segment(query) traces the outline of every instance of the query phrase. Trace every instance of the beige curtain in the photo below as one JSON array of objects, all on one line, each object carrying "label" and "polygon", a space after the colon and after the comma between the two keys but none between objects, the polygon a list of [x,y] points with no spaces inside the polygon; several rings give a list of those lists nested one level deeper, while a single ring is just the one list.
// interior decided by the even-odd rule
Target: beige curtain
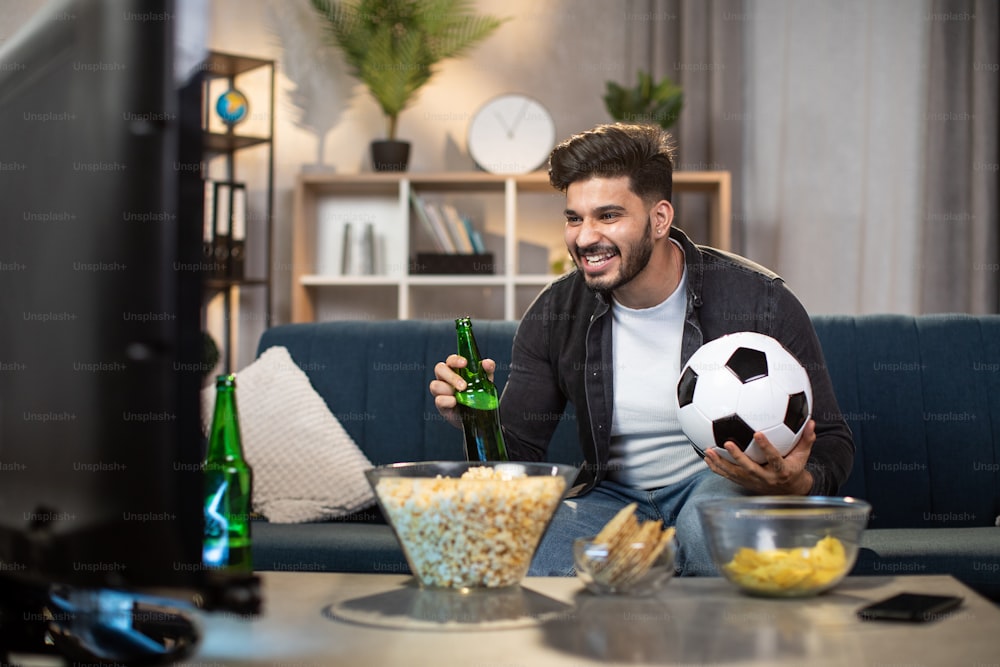
[{"label": "beige curtain", "polygon": [[[647,13],[649,20],[637,26],[627,59],[660,75],[670,75],[685,87],[686,105],[676,132],[680,146],[679,167],[729,169],[734,175],[734,249],[781,273],[812,313],[998,311],[1000,245],[998,229],[998,4],[993,0],[629,0],[634,14]],[[680,199],[678,224],[698,237],[702,202]]]},{"label": "beige curtain", "polygon": [[936,0],[930,5],[929,22],[928,90],[926,119],[927,155],[924,183],[921,290],[920,308],[925,312],[1000,312],[1000,215],[998,211],[998,188],[1000,184],[1000,142],[998,138],[1000,74],[1000,13],[996,0]]},{"label": "beige curtain", "polygon": [[[651,73],[656,81],[666,76],[684,87],[684,108],[677,124],[671,128],[678,145],[677,169],[693,171],[712,170],[729,170],[733,176],[733,249],[739,252],[743,247],[743,127],[746,117],[743,101],[743,34],[747,16],[744,2],[740,0],[628,0],[634,39],[628,41],[627,74],[634,78],[636,70],[642,69]],[[707,204],[703,196],[687,194],[675,197],[678,225],[699,242],[707,241]]]}]

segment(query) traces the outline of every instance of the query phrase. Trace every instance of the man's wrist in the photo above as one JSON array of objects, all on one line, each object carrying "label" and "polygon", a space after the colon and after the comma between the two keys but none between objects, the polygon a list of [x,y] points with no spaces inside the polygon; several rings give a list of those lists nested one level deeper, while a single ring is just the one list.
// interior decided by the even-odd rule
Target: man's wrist
[{"label": "man's wrist", "polygon": [[814,484],[814,476],[808,468],[803,468],[802,473],[794,483],[791,493],[794,495],[810,495]]}]

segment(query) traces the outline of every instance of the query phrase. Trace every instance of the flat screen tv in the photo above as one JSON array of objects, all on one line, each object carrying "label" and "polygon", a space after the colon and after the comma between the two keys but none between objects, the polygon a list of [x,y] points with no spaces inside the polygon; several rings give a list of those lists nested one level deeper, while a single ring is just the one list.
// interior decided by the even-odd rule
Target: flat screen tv
[{"label": "flat screen tv", "polygon": [[70,653],[124,663],[174,659],[197,641],[179,615],[157,629],[128,613],[155,599],[222,607],[253,604],[253,583],[201,568],[202,511],[200,462],[204,445],[199,424],[199,394],[203,372],[200,318],[202,201],[200,64],[204,58],[205,8],[202,2],[135,0],[66,0],[49,4],[0,45],[0,457],[0,643],[9,650],[40,642]]}]

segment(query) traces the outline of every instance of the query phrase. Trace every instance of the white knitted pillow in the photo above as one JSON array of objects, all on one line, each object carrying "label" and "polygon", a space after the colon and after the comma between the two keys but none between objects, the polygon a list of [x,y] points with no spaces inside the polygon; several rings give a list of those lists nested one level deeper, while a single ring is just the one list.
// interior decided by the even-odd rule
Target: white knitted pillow
[{"label": "white knitted pillow", "polygon": [[[268,349],[255,361],[237,374],[236,396],[244,454],[253,471],[253,508],[274,523],[299,523],[324,520],[344,516],[374,503],[374,495],[362,472],[373,466],[354,442],[311,385],[306,375],[294,362],[286,348],[277,346]],[[202,416],[205,433],[209,432],[214,408],[215,386],[202,391]]]}]

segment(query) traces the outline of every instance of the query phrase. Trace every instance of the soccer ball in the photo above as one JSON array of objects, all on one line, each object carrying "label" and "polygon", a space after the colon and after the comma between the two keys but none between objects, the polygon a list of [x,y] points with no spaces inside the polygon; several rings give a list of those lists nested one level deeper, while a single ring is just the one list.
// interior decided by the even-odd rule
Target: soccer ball
[{"label": "soccer ball", "polygon": [[784,457],[797,443],[812,413],[812,391],[807,372],[796,358],[774,338],[754,332],[737,332],[708,342],[695,351],[682,370],[677,387],[681,428],[702,458],[708,448],[717,447],[726,458],[732,458],[722,447],[726,441],[734,441],[747,456],[759,464],[767,460],[753,441],[753,433],[761,431]]}]

